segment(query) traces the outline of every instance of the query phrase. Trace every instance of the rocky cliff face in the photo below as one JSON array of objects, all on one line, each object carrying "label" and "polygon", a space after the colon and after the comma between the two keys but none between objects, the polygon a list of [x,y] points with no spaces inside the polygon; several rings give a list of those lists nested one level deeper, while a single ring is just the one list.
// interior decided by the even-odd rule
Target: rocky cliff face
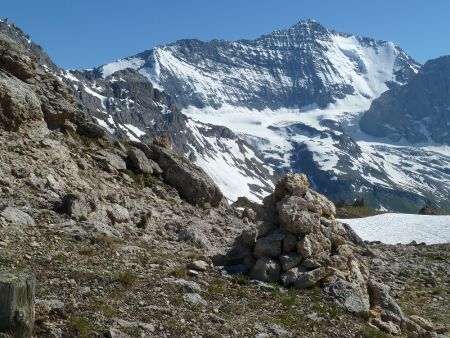
[{"label": "rocky cliff face", "polygon": [[393,88],[386,92],[373,102],[370,108],[362,117],[360,123],[362,130],[372,135],[380,137],[386,137],[398,142],[405,141],[411,143],[434,144],[450,144],[450,55],[427,61],[420,71],[407,85]]}]

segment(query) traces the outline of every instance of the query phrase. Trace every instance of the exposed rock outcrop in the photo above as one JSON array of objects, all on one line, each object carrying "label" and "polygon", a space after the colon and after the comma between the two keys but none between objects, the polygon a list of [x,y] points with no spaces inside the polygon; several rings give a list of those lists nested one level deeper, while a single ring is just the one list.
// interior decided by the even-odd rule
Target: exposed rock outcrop
[{"label": "exposed rock outcrop", "polygon": [[220,204],[223,198],[223,194],[211,178],[200,168],[185,158],[157,145],[151,145],[151,150],[153,151],[152,158],[159,166],[163,171],[163,177],[166,182],[177,189],[181,196],[191,203],[205,207],[209,206],[216,207]]},{"label": "exposed rock outcrop", "polygon": [[25,124],[44,120],[51,129],[62,127],[66,120],[75,118],[77,109],[74,96],[68,86],[37,64],[34,58],[20,45],[16,43],[4,34],[0,32],[0,127],[6,130],[17,130]]}]

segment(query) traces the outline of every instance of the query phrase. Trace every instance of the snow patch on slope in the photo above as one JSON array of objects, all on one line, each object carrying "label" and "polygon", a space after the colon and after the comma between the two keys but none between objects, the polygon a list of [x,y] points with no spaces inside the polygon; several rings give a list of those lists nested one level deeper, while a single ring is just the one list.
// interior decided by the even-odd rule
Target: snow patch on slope
[{"label": "snow patch on slope", "polygon": [[[194,162],[204,170],[216,183],[224,194],[230,201],[234,201],[241,196],[245,196],[259,203],[266,194],[264,191],[269,187],[273,187],[273,183],[268,179],[263,181],[261,177],[253,174],[246,167],[246,161],[255,161],[263,164],[256,155],[254,151],[237,139],[232,139],[221,137],[209,137],[204,135],[201,130],[209,127],[190,119],[187,124],[194,136],[196,140],[202,147],[202,151],[198,151],[197,148],[190,144],[189,145],[195,158]],[[259,187],[262,192],[257,192],[254,187]],[[266,167],[272,175],[271,168]]]},{"label": "snow patch on slope", "polygon": [[363,240],[374,241],[380,241],[387,244],[395,244],[399,243],[406,244],[414,240],[417,242],[424,242],[427,244],[450,243],[450,216],[432,216],[424,215],[402,214],[388,213],[364,218],[340,220],[345,223],[349,224]]}]

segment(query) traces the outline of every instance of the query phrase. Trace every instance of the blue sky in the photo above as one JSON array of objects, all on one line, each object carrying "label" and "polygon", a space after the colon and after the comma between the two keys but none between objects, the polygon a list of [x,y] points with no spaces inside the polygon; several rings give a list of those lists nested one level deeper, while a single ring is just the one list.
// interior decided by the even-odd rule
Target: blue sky
[{"label": "blue sky", "polygon": [[393,41],[398,44],[419,62],[450,53],[450,0],[421,1],[417,0],[379,0],[375,1],[349,0],[182,0],[121,0],[79,0],[75,1],[51,0],[14,0],[2,2],[0,16],[14,22],[30,35],[34,41],[43,46],[58,65],[67,68],[87,68],[99,65],[121,57],[132,55],[156,45],[173,42],[183,38],[197,38],[202,40],[254,38],[277,29],[289,27],[302,19],[316,19],[326,27],[345,32]]}]

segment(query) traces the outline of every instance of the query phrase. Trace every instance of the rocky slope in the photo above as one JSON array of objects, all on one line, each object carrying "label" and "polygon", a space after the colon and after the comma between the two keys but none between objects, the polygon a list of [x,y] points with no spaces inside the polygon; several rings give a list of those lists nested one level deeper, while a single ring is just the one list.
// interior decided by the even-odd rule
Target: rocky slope
[{"label": "rocky slope", "polygon": [[[155,144],[127,141],[119,142],[96,124],[78,108],[68,85],[41,66],[29,51],[6,35],[0,33],[0,55],[8,61],[0,63],[0,81],[2,85],[0,111],[0,290],[13,290],[0,293],[0,336],[11,338],[18,327],[29,336],[30,330],[36,337],[92,337],[255,336],[368,337],[384,334],[378,329],[401,335],[431,337],[445,331],[445,318],[435,317],[432,324],[420,316],[405,316],[382,284],[371,282],[372,295],[363,292],[366,308],[362,318],[348,312],[342,300],[353,293],[331,293],[320,288],[324,276],[316,279],[308,289],[283,288],[278,284],[258,282],[258,276],[228,274],[225,267],[215,266],[246,228],[265,241],[268,234],[255,234],[256,227],[272,231],[276,215],[280,216],[281,227],[302,237],[294,240],[309,245],[300,247],[313,250],[314,259],[322,248],[327,258],[338,264],[349,258],[349,266],[340,265],[342,276],[354,276],[356,283],[348,279],[349,287],[357,287],[371,275],[368,269],[372,254],[349,229],[335,223],[332,203],[308,187],[304,176],[291,175],[282,179],[264,207],[255,205],[256,210],[231,207],[226,202],[221,191],[206,173],[187,159],[164,147],[165,143],[159,138]],[[321,267],[310,265],[299,278],[320,274]],[[437,281],[443,280],[442,267],[438,263],[432,269]],[[303,231],[305,217],[311,220],[312,233]],[[14,297],[27,284],[26,300]],[[321,238],[325,246],[317,247],[316,238]],[[274,212],[278,214],[259,213],[268,209]],[[328,222],[329,232],[321,223]],[[306,267],[307,259],[298,263]]]},{"label": "rocky slope", "polygon": [[273,186],[274,170],[270,165],[264,163],[256,151],[227,128],[203,123],[186,117],[174,103],[170,96],[160,91],[140,73],[132,69],[124,69],[104,79],[95,71],[66,71],[58,68],[38,45],[34,44],[27,35],[15,26],[7,22],[0,22],[0,30],[28,51],[45,71],[71,86],[78,104],[84,115],[103,127],[114,137],[139,142],[150,142],[155,136],[168,135],[174,150],[186,156],[206,170],[220,186],[228,199],[235,200],[240,196],[246,196],[254,200],[260,200],[269,193]]}]

